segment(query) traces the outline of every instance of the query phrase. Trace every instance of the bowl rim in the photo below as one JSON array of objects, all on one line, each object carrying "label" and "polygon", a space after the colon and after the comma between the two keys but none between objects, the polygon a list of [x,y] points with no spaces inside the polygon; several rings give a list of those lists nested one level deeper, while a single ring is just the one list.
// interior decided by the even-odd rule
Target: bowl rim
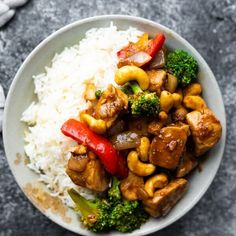
[{"label": "bowl rim", "polygon": [[51,217],[43,211],[33,202],[31,200],[25,192],[23,188],[19,183],[13,170],[12,166],[8,160],[7,151],[8,148],[7,143],[7,129],[6,124],[7,116],[9,109],[10,100],[16,87],[16,84],[25,68],[35,54],[48,42],[52,40],[59,35],[71,29],[80,25],[98,20],[103,20],[107,19],[108,21],[119,20],[129,20],[147,24],[158,28],[174,36],[176,40],[180,41],[188,47],[198,58],[207,71],[207,73],[211,75],[213,79],[212,82],[214,84],[220,95],[219,100],[222,106],[224,112],[221,123],[222,127],[222,134],[221,138],[222,146],[220,150],[220,160],[214,174],[208,179],[207,183],[203,189],[194,198],[189,206],[185,208],[175,216],[160,225],[157,230],[153,227],[143,232],[138,232],[134,235],[147,235],[158,231],[167,227],[175,222],[181,218],[195,206],[200,200],[209,188],[217,173],[222,160],[223,155],[225,147],[226,135],[226,116],[224,104],[221,92],[219,86],[215,77],[212,71],[209,66],[205,60],[195,48],[185,39],[177,33],[169,28],[161,24],[145,18],[134,16],[118,14],[109,14],[107,15],[99,15],[78,20],[68,24],[60,28],[48,36],[37,45],[29,54],[21,65],[16,74],[10,86],[6,99],[4,112],[3,119],[3,142],[5,151],[5,155],[9,165],[12,173],[18,185],[29,201],[44,215],[55,223],[75,233],[79,234],[79,232],[68,227],[68,225],[58,221],[55,217]]}]

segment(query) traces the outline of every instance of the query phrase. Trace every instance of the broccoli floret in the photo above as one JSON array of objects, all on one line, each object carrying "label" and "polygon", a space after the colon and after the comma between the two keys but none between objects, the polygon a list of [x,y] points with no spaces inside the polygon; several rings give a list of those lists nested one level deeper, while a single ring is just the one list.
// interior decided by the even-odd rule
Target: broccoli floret
[{"label": "broccoli floret", "polygon": [[108,192],[108,199],[110,204],[113,205],[114,205],[121,200],[121,195],[119,187],[120,182],[117,178],[113,176],[112,181],[112,185]]},{"label": "broccoli floret", "polygon": [[127,83],[123,86],[122,87],[121,89],[123,93],[127,94],[125,95],[129,95],[133,94],[133,92],[129,82]]},{"label": "broccoli floret", "polygon": [[166,67],[167,71],[172,74],[176,76],[180,84],[180,85],[185,86],[189,84],[194,80],[197,78],[198,69],[198,65],[196,60],[190,55],[186,52],[182,50],[176,50],[168,54],[167,58]]},{"label": "broccoli floret", "polygon": [[81,222],[89,229],[94,232],[99,232],[108,230],[109,225],[110,211],[110,205],[107,201],[103,199],[99,199],[91,200],[86,199],[73,189],[69,189],[68,192],[70,196],[76,205],[74,210],[82,215],[81,216]]},{"label": "broccoli floret", "polygon": [[146,222],[149,217],[148,215],[143,209],[141,205],[138,201],[123,201],[115,206],[112,211],[110,215],[110,227],[124,233],[133,231],[136,229],[140,228],[142,224]]},{"label": "broccoli floret", "polygon": [[73,189],[68,190],[69,195],[75,203],[76,206],[75,209],[76,212],[80,212],[81,216],[81,222],[90,230],[94,232],[102,232],[110,230],[117,230],[121,232],[131,232],[136,229],[140,228],[142,224],[146,222],[149,217],[147,213],[144,210],[140,202],[136,201],[127,201],[122,199],[119,187],[120,182],[117,178],[113,177],[112,184],[111,188],[108,190],[107,199],[87,200]]},{"label": "broccoli floret", "polygon": [[141,116],[152,117],[158,114],[159,110],[159,99],[155,92],[149,93],[151,92],[145,91],[143,92],[142,90],[137,83],[131,83],[130,86],[134,94],[129,96],[129,102],[131,110],[131,114],[135,116]]},{"label": "broccoli floret", "polygon": [[143,91],[138,84],[139,83],[133,82],[131,83],[129,83],[129,85],[135,95],[136,94],[143,93]]},{"label": "broccoli floret", "polygon": [[131,111],[132,115],[138,116],[142,116],[151,117],[157,115],[159,111],[159,99],[156,94],[155,92],[151,93],[147,92],[144,92],[133,96],[130,100],[131,106]]},{"label": "broccoli floret", "polygon": [[136,229],[140,228],[140,226],[144,223],[145,223],[148,218],[148,217],[147,213],[145,213],[141,205],[138,201],[128,201],[122,200],[120,191],[119,187],[120,181],[115,177],[113,177],[112,181],[112,185],[108,192],[108,200],[111,205],[112,205],[109,222],[109,227],[117,230],[124,233],[127,232],[131,232]]},{"label": "broccoli floret", "polygon": [[101,96],[103,92],[101,91],[103,90],[97,90],[95,93],[96,100],[97,98],[98,100]]}]

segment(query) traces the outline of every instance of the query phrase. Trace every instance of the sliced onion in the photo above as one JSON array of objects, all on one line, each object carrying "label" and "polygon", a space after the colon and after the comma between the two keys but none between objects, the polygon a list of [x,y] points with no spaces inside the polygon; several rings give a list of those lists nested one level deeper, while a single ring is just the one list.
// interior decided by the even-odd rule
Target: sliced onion
[{"label": "sliced onion", "polygon": [[148,54],[146,52],[140,51],[129,57],[124,59],[120,59],[119,64],[118,62],[118,66],[119,68],[126,65],[134,65],[138,67],[141,67],[151,61],[152,57]]},{"label": "sliced onion", "polygon": [[129,131],[134,132],[141,136],[148,136],[148,132],[147,131],[149,123],[146,119],[140,118],[136,119],[130,119],[128,122],[128,129]]},{"label": "sliced onion", "polygon": [[148,63],[152,58],[150,55],[145,52],[140,51],[140,52],[137,53],[133,55],[128,58],[129,60],[133,61],[133,62],[135,65],[140,67]]},{"label": "sliced onion", "polygon": [[108,129],[107,134],[109,136],[113,136],[118,134],[124,131],[125,127],[125,123],[124,120],[116,120],[114,124]]},{"label": "sliced onion", "polygon": [[161,49],[156,55],[150,63],[149,66],[150,69],[156,69],[163,68],[165,65],[165,54],[163,49]]},{"label": "sliced onion", "polygon": [[140,137],[137,133],[128,131],[121,133],[112,137],[111,140],[111,141],[117,150],[123,150],[127,149],[136,148],[140,143]]},{"label": "sliced onion", "polygon": [[167,79],[165,85],[165,89],[171,93],[174,93],[178,85],[178,81],[176,77],[174,75],[167,73]]}]

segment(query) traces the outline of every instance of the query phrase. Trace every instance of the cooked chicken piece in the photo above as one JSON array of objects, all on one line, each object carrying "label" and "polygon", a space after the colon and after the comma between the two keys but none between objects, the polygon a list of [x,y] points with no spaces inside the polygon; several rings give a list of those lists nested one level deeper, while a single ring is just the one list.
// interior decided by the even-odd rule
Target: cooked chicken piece
[{"label": "cooked chicken piece", "polygon": [[86,187],[93,190],[100,191],[105,191],[108,187],[110,180],[103,166],[99,160],[97,159],[95,160],[90,160],[86,168],[84,176],[85,176],[86,182]]},{"label": "cooked chicken piece", "polygon": [[190,129],[188,124],[181,122],[175,122],[177,123],[173,123],[168,126],[174,127],[178,127],[182,129],[186,132],[187,136],[191,135]]},{"label": "cooked chicken piece", "polygon": [[172,170],[176,168],[179,162],[179,160],[184,150],[187,139],[187,134],[185,130],[183,128],[179,127],[175,127],[167,126],[169,127],[162,128],[159,133],[159,135],[154,138],[151,144],[149,160],[152,164]]},{"label": "cooked chicken piece", "polygon": [[127,95],[120,90],[121,89],[116,88],[111,85],[109,85],[107,89],[102,94],[96,106],[95,111],[95,118],[103,120],[107,122],[107,127],[110,127],[115,119],[116,119],[120,111],[124,110],[128,108],[128,99]]},{"label": "cooked chicken piece", "polygon": [[183,106],[181,106],[175,110],[172,114],[172,117],[173,121],[177,122],[178,121],[185,121],[186,116],[188,112]]},{"label": "cooked chicken piece", "polygon": [[89,159],[88,157],[87,159],[87,155],[72,155],[72,156],[69,160],[67,164],[67,167],[71,170],[79,172],[83,172],[85,170],[87,163],[88,165]]},{"label": "cooked chicken piece", "polygon": [[148,133],[155,135],[158,135],[161,129],[164,125],[163,122],[157,121],[155,120],[151,122],[148,126]]},{"label": "cooked chicken piece", "polygon": [[143,201],[144,207],[144,208],[151,216],[155,217],[159,217],[167,215],[169,212],[174,206],[182,197],[186,191],[187,187],[187,180],[186,180],[182,178],[180,179],[176,179],[172,181],[165,187],[155,192],[153,198],[150,198]]},{"label": "cooked chicken piece", "polygon": [[128,122],[128,130],[136,133],[140,135],[141,136],[148,136],[148,132],[147,130],[148,124],[147,120],[146,120],[143,118],[140,118],[136,119],[129,119]]},{"label": "cooked chicken piece", "polygon": [[94,84],[90,82],[86,83],[86,86],[84,94],[84,98],[85,100],[89,100],[91,101],[96,100],[96,98],[95,93],[96,89]]},{"label": "cooked chicken piece", "polygon": [[152,122],[148,124],[147,131],[149,134],[158,135],[162,127],[167,126],[167,125],[172,123],[172,121],[171,116],[166,113],[167,112],[161,111],[158,115],[158,119],[153,120]]},{"label": "cooked chicken piece", "polygon": [[83,172],[78,172],[71,169],[67,166],[66,171],[66,173],[74,183],[74,184],[84,187],[86,187],[86,182],[84,176],[83,177]]},{"label": "cooked chicken piece", "polygon": [[75,155],[82,155],[87,153],[87,147],[83,145],[77,145],[77,146],[70,148],[69,151],[70,152]]},{"label": "cooked chicken piece", "polygon": [[129,174],[127,178],[122,180],[120,184],[120,189],[122,194],[124,198],[131,201],[140,199],[138,200],[146,199],[148,196],[145,190],[144,189],[144,182],[143,177],[138,176],[134,174],[131,172],[129,172]]},{"label": "cooked chicken piece", "polygon": [[176,177],[178,177],[178,178],[186,176],[189,173],[196,167],[198,163],[196,159],[193,154],[187,151],[186,150],[180,160],[180,162],[177,168],[176,173]]},{"label": "cooked chicken piece", "polygon": [[99,160],[97,159],[90,159],[85,155],[83,156],[73,156],[68,162],[66,172],[73,182],[77,185],[88,188],[89,189],[100,192],[104,191],[108,188],[109,182],[110,181],[108,176],[103,166]]},{"label": "cooked chicken piece", "polygon": [[146,72],[148,75],[150,82],[149,87],[149,91],[153,91],[160,95],[162,89],[163,89],[165,82],[167,74],[164,70],[148,70],[150,71],[146,71]]},{"label": "cooked chicken piece", "polygon": [[191,133],[194,141],[195,147],[194,151],[196,156],[199,156],[203,154],[208,150],[214,146],[219,140],[221,136],[222,130],[222,128],[219,120],[217,119],[212,111],[208,109],[204,109],[197,111],[193,111],[187,114],[186,119],[190,127]]}]

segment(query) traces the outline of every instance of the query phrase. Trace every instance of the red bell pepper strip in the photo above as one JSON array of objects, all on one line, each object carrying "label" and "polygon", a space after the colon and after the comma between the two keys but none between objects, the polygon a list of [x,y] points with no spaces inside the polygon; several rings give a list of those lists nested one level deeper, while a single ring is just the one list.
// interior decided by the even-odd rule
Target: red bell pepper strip
[{"label": "red bell pepper strip", "polygon": [[151,39],[147,45],[145,52],[149,54],[153,59],[154,57],[158,51],[162,48],[163,44],[164,44],[165,38],[164,34],[157,34],[154,39]]},{"label": "red bell pepper strip", "polygon": [[[92,131],[84,124],[74,119],[70,119],[64,123],[61,128],[61,130],[64,135],[69,137],[81,144],[85,145],[86,146],[96,154],[100,159],[106,170],[113,175],[118,174],[119,176],[119,173],[117,173],[118,167],[117,169],[118,163],[119,154],[117,151],[113,146],[112,143],[103,137],[97,134]],[[119,166],[119,172],[121,168]]]}]

